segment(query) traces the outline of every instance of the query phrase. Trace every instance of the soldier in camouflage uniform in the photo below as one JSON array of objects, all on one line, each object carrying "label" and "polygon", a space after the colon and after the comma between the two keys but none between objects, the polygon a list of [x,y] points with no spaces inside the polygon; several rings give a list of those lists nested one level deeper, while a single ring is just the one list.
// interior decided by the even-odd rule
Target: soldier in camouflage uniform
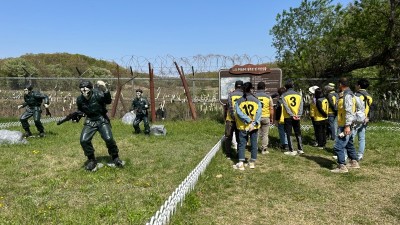
[{"label": "soldier in camouflage uniform", "polygon": [[132,103],[131,110],[136,116],[134,120],[133,125],[136,134],[141,132],[139,124],[142,120],[144,123],[144,133],[147,135],[151,134],[150,133],[150,128],[148,119],[148,115],[149,103],[146,98],[142,96],[143,91],[141,89],[137,89],[136,92],[136,98],[133,99]]},{"label": "soldier in camouflage uniform", "polygon": [[43,125],[40,120],[42,111],[41,106],[43,102],[46,109],[49,107],[49,100],[48,96],[44,94],[37,91],[33,91],[32,85],[27,85],[24,90],[24,101],[25,101],[22,105],[18,105],[18,109],[26,107],[26,111],[21,115],[20,120],[22,126],[25,131],[24,137],[31,137],[33,136],[30,130],[30,126],[28,122],[28,119],[33,116],[34,123],[39,133],[40,138],[45,136]]},{"label": "soldier in camouflage uniform", "polygon": [[82,81],[79,86],[81,94],[77,99],[77,106],[79,111],[83,112],[86,117],[80,138],[80,143],[83,149],[85,155],[88,159],[88,163],[85,167],[86,170],[93,171],[97,170],[97,161],[95,157],[94,150],[92,143],[92,139],[95,133],[98,131],[105,142],[109,153],[115,166],[119,167],[123,167],[123,161],[120,160],[119,155],[119,150],[114,139],[112,134],[110,121],[107,115],[106,105],[112,103],[111,95],[104,82],[100,81],[97,82],[98,88],[93,89],[93,84],[89,81]]}]

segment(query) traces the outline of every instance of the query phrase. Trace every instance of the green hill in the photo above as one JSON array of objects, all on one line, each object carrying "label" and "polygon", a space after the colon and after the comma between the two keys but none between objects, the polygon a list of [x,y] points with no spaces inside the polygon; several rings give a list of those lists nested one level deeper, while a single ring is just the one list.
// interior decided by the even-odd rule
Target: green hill
[{"label": "green hill", "polygon": [[[78,77],[79,75],[76,68],[87,77],[108,77],[117,75],[117,63],[97,59],[80,54],[58,53],[52,54],[28,54],[15,58],[6,58],[0,60],[0,77],[23,77],[27,75],[27,71],[33,77]],[[119,72],[121,76],[130,76],[129,69],[119,67]]]}]

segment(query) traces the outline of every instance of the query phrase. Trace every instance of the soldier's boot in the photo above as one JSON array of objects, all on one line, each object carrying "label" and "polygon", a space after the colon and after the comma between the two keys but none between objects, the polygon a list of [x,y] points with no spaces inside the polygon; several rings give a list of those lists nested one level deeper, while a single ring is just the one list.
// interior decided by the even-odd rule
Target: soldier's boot
[{"label": "soldier's boot", "polygon": [[33,136],[30,130],[28,129],[26,130],[25,131],[25,132],[23,136],[24,138],[33,137]]}]

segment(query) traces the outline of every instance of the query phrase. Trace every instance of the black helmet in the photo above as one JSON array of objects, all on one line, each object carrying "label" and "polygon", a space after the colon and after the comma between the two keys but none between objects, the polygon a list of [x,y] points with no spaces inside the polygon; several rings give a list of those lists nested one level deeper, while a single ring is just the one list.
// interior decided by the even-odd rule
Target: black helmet
[{"label": "black helmet", "polygon": [[93,89],[93,85],[90,81],[86,80],[82,80],[79,85],[79,88],[83,88],[86,87],[90,89]]},{"label": "black helmet", "polygon": [[33,90],[33,86],[31,84],[27,84],[27,86],[26,84],[24,89],[28,89],[26,90],[31,91]]}]

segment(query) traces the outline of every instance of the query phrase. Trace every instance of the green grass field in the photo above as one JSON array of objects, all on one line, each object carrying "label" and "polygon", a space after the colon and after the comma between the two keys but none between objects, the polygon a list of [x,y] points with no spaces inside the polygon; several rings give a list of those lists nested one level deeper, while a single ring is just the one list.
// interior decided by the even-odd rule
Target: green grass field
[{"label": "green grass field", "polygon": [[[0,202],[0,224],[145,224],[184,179],[223,135],[224,125],[211,120],[163,122],[167,129],[167,136],[156,136],[134,135],[130,126],[115,120],[113,124],[113,132],[120,150],[120,157],[128,163],[122,169],[105,167],[94,173],[85,171],[83,165],[86,160],[79,144],[79,137],[82,125],[68,122],[58,127],[55,123],[45,124],[48,137],[30,139],[27,145],[1,145]],[[361,163],[361,169],[352,170],[347,174],[333,174],[328,171],[336,166],[332,156],[332,141],[328,142],[328,150],[318,150],[310,146],[312,136],[311,131],[303,132],[306,154],[302,156],[285,156],[278,149],[273,147],[277,144],[277,129],[271,129],[270,136],[271,154],[259,156],[255,170],[236,171],[232,169],[233,162],[225,158],[220,150],[181,207],[173,217],[170,224],[378,224],[400,224],[400,190],[398,186],[400,178],[400,168],[398,131],[376,130],[367,131],[367,146],[365,158]],[[99,161],[105,164],[109,159],[106,148],[98,134],[93,141]],[[388,124],[370,124],[374,126],[388,126]],[[12,130],[22,130],[19,126]]]},{"label": "green grass field", "polygon": [[[270,149],[270,154],[266,155],[259,154],[258,162],[254,170],[237,171],[232,169],[232,162],[224,158],[222,154],[217,155],[199,181],[195,189],[189,196],[184,205],[173,218],[171,224],[308,224],[400,224],[400,152],[399,127],[397,131],[379,129],[367,131],[367,143],[365,159],[360,162],[361,168],[351,170],[346,174],[334,174],[329,171],[337,165],[333,157],[333,141],[328,141],[327,150],[318,150],[310,146],[312,134],[312,129],[302,133],[306,143],[304,156],[287,156],[277,149]],[[272,146],[277,143],[277,129],[271,129]],[[388,126],[387,122],[370,125],[379,127]]]}]

